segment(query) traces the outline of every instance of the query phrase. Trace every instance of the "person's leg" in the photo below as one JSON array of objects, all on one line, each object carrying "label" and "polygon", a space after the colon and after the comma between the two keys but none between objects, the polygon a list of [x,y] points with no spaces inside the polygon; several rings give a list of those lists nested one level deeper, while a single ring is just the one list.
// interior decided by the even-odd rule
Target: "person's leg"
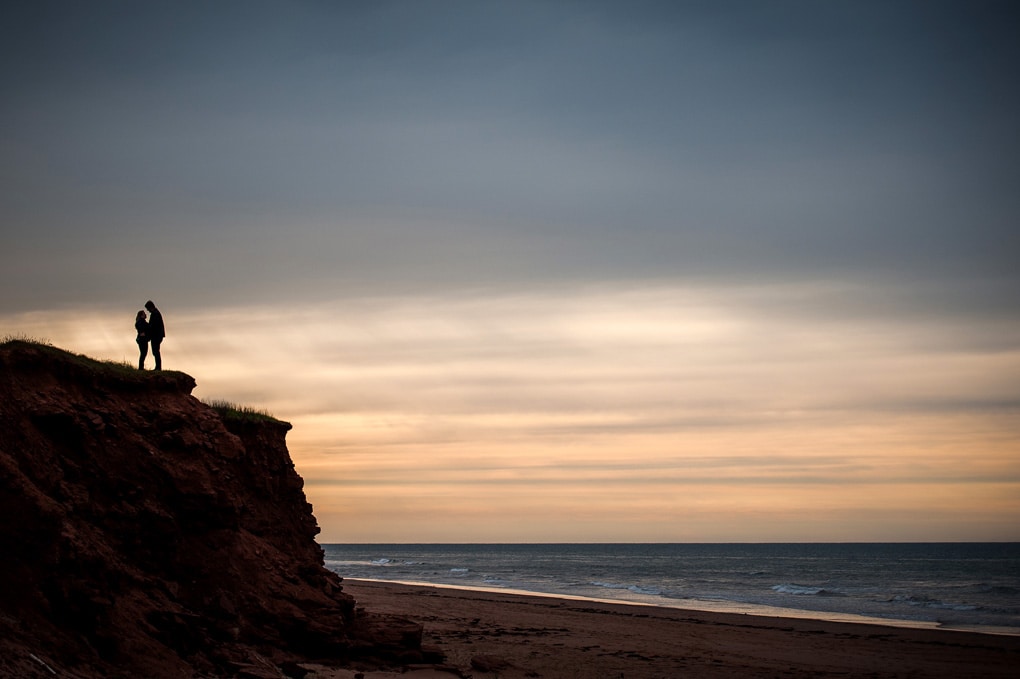
[{"label": "person's leg", "polygon": [[155,370],[161,370],[161,356],[160,351],[161,339],[154,339],[151,341],[152,347],[152,351],[155,361]]},{"label": "person's leg", "polygon": [[144,370],[144,362],[147,355],[148,349],[148,342],[138,342],[139,350],[140,352],[138,368],[140,370]]}]

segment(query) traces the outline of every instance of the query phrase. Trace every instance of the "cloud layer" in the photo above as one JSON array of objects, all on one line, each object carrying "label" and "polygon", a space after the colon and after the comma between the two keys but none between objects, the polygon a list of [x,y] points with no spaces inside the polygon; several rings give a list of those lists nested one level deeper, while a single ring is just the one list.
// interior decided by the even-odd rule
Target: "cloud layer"
[{"label": "cloud layer", "polygon": [[[585,540],[1012,539],[1020,515],[1016,415],[1020,402],[1020,350],[974,340],[983,333],[1017,338],[1020,325],[959,326],[921,315],[915,318],[851,318],[817,313],[848,294],[840,289],[660,288],[572,289],[541,295],[373,298],[291,308],[222,309],[207,314],[167,316],[171,337],[164,345],[164,361],[198,376],[200,398],[231,398],[267,409],[295,424],[288,441],[329,541]],[[97,313],[89,322],[43,313],[4,321],[96,355],[131,360],[130,323]]]},{"label": "cloud layer", "polygon": [[784,280],[851,278],[944,291],[962,282],[981,287],[975,298],[1015,296],[1018,164],[1016,14],[1007,3],[766,4],[515,3],[513,10],[491,3],[388,3],[367,6],[253,3],[160,7],[101,3],[52,11],[39,2],[10,11],[3,35],[4,106],[0,107],[3,247],[0,283],[21,293],[3,298],[4,310],[115,299],[127,279],[151,278],[184,303],[250,304],[253,297],[329,296],[611,279]]}]

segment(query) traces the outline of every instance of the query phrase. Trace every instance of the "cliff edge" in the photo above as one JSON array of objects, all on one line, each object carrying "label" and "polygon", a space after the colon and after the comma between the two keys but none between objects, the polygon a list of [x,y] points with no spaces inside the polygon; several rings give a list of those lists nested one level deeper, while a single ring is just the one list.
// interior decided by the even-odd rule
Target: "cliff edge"
[{"label": "cliff edge", "polygon": [[0,676],[35,677],[301,677],[300,662],[421,662],[421,627],[405,620],[365,614],[342,589],[341,578],[324,568],[322,550],[313,540],[319,529],[284,441],[290,424],[272,418],[213,408],[190,396],[196,381],[183,372],[143,372],[78,356],[50,346],[14,340],[0,344]]}]

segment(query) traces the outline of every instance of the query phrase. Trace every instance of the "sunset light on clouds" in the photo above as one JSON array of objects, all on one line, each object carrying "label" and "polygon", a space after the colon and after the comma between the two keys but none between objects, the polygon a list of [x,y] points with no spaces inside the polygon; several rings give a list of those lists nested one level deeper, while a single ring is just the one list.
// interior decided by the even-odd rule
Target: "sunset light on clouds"
[{"label": "sunset light on clouds", "polygon": [[[295,426],[287,439],[328,541],[622,540],[679,541],[993,539],[1012,534],[1020,507],[1015,390],[1020,381],[1020,351],[974,350],[972,333],[928,319],[854,320],[807,315],[774,307],[840,297],[839,291],[687,291],[660,288],[628,291],[578,290],[559,296],[405,298],[342,303],[298,309],[223,310],[177,320],[172,358],[198,377],[197,397],[230,397],[268,409]],[[130,360],[123,337],[101,337],[94,329],[115,326],[117,319],[100,315],[71,324],[87,332],[73,336],[54,318],[21,318],[19,324],[93,355]]]},{"label": "sunset light on clouds", "polygon": [[1009,3],[296,3],[150,5],[114,4],[5,10],[0,138],[1,334],[29,335],[95,357],[134,362],[133,315],[151,297],[167,318],[164,367],[194,375],[201,399],[227,399],[267,410],[294,425],[287,442],[327,542],[846,541],[1019,540],[1020,531],[1020,169],[1017,16]]}]

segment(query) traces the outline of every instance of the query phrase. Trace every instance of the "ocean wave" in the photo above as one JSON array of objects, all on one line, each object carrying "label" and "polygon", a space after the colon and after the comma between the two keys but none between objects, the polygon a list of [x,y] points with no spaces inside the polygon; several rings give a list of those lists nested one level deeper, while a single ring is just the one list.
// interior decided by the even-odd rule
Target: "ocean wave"
[{"label": "ocean wave", "polygon": [[980,583],[973,586],[974,591],[984,594],[991,594],[1007,596],[1012,596],[1020,594],[1020,590],[1014,587],[1002,585],[989,585],[984,583]]},{"label": "ocean wave", "polygon": [[595,581],[590,583],[592,586],[601,587],[609,589],[625,589],[633,593],[656,596],[661,596],[662,592],[660,589],[651,587],[643,587],[636,585],[621,584]]},{"label": "ocean wave", "polygon": [[379,566],[384,566],[391,563],[391,559],[385,558],[376,559],[371,561],[369,564]]},{"label": "ocean wave", "polygon": [[974,611],[979,610],[980,606],[969,604],[959,604],[947,602],[935,599],[903,595],[898,595],[886,600],[891,603],[905,603],[912,606],[934,609],[960,611]]},{"label": "ocean wave", "polygon": [[469,568],[459,567],[454,568],[450,568],[449,571],[452,574],[459,575],[463,575],[467,574],[470,570]]},{"label": "ocean wave", "polygon": [[814,587],[788,583],[773,585],[771,589],[779,593],[801,596],[840,597],[845,597],[845,594],[835,591],[819,587]]},{"label": "ocean wave", "polygon": [[369,560],[339,560],[326,558],[324,561],[325,566],[330,569],[335,571],[340,568],[351,567],[360,567],[373,565],[373,562]]}]

